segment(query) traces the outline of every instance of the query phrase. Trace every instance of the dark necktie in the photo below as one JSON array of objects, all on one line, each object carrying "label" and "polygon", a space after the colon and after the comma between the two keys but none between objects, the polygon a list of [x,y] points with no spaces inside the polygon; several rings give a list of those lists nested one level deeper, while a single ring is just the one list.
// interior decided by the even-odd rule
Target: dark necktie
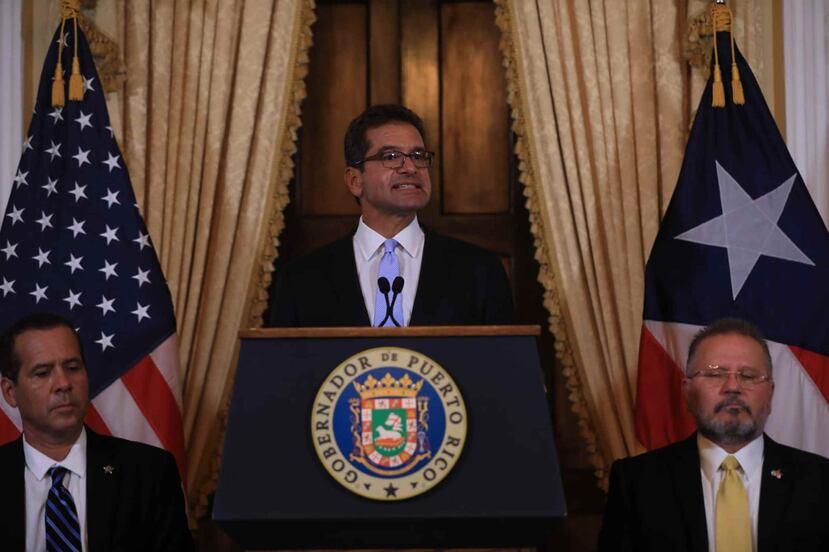
[{"label": "dark necktie", "polygon": [[52,484],[47,497],[45,517],[47,552],[82,552],[80,526],[74,501],[70,493],[63,483],[68,470],[60,466],[56,466],[49,469],[48,473],[51,477]]}]

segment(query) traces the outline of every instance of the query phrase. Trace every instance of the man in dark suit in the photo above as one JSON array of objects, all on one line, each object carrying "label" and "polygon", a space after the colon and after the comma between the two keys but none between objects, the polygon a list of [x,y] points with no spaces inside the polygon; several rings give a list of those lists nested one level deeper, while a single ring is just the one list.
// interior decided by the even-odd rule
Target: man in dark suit
[{"label": "man in dark suit", "polygon": [[421,229],[416,214],[429,202],[431,191],[429,171],[434,154],[425,149],[423,123],[415,113],[400,105],[381,105],[371,107],[351,122],[345,136],[345,184],[360,204],[361,218],[353,233],[287,265],[278,275],[270,322],[276,326],[330,326],[476,324],[506,324],[512,321],[512,298],[505,272],[497,256],[475,246]]},{"label": "man in dark suit", "polygon": [[0,471],[4,498],[0,502],[0,542],[3,550],[74,550],[90,552],[116,550],[192,550],[193,544],[188,528],[180,479],[172,455],[162,449],[121,439],[99,435],[82,425],[88,403],[88,382],[80,341],[71,323],[62,317],[49,314],[36,314],[23,317],[0,337],[0,369],[3,398],[19,410],[24,431],[20,438],[0,447]]},{"label": "man in dark suit", "polygon": [[771,360],[766,342],[754,325],[739,319],[722,319],[699,331],[690,347],[683,385],[688,407],[695,419],[698,431],[686,440],[638,456],[616,461],[611,470],[608,502],[599,539],[599,550],[746,551],[813,551],[829,549],[829,459],[776,443],[763,433],[774,389]]}]

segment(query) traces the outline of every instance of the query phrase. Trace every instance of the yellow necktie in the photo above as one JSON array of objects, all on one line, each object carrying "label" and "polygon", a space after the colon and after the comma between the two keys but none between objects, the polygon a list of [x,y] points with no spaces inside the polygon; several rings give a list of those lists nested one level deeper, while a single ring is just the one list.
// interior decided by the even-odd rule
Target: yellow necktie
[{"label": "yellow necktie", "polygon": [[719,467],[725,472],[717,494],[716,505],[716,520],[715,531],[717,552],[752,552],[752,537],[747,494],[738,470],[741,466],[734,456],[728,455]]}]

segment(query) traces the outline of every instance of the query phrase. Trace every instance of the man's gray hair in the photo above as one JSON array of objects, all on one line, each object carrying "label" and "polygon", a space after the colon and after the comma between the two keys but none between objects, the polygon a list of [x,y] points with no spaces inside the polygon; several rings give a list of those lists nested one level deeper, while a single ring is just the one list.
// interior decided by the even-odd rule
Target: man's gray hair
[{"label": "man's gray hair", "polygon": [[737,334],[751,339],[755,341],[761,346],[769,375],[772,376],[772,361],[767,343],[759,328],[752,323],[746,320],[734,317],[718,319],[696,333],[689,347],[687,361],[685,371],[687,376],[691,373],[693,362],[698,348],[701,342],[707,338],[720,335]]}]

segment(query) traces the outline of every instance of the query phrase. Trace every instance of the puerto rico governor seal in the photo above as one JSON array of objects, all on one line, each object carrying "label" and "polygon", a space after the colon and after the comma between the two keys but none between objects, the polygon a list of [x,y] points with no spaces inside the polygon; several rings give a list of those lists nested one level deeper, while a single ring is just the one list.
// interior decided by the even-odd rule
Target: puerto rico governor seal
[{"label": "puerto rico governor seal", "polygon": [[352,356],[341,363],[329,374],[318,391],[311,410],[311,429],[313,444],[319,459],[329,474],[348,490],[364,497],[384,501],[402,500],[419,495],[435,487],[449,474],[461,455],[467,437],[467,412],[460,390],[448,372],[432,359],[416,351],[393,346],[365,350]]}]

